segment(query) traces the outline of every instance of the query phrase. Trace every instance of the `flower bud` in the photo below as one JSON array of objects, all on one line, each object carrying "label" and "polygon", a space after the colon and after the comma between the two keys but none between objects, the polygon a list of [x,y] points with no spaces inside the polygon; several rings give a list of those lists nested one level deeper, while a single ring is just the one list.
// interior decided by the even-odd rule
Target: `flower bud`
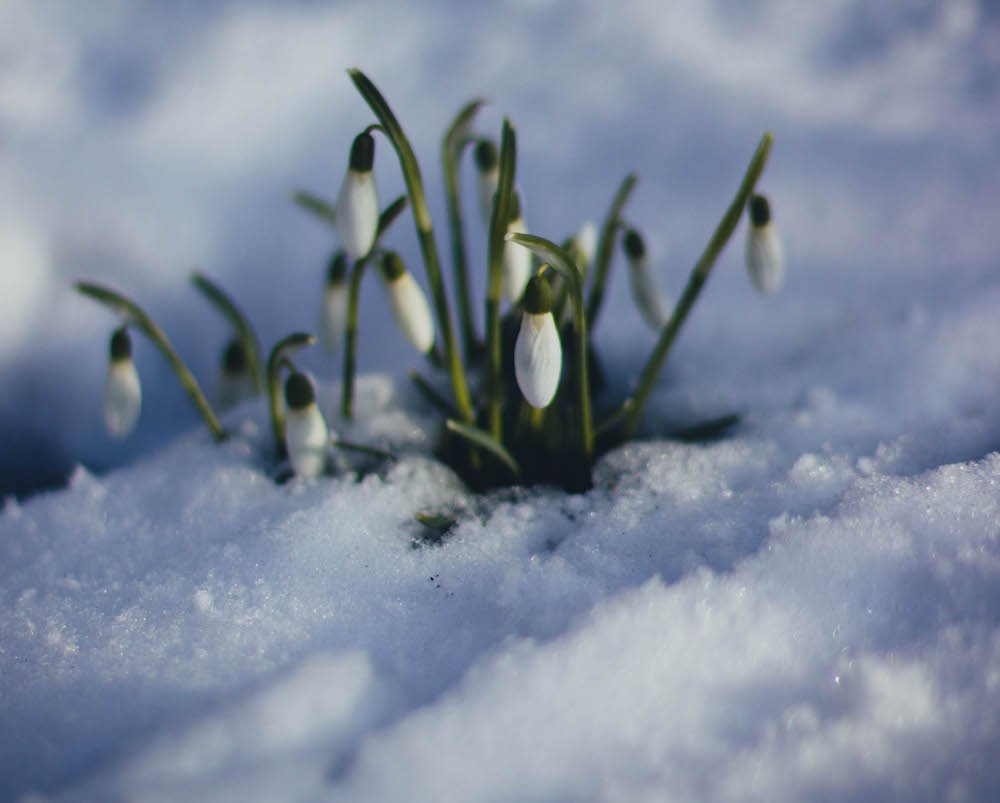
[{"label": "flower bud", "polygon": [[485,224],[489,226],[492,214],[494,199],[497,191],[499,180],[499,166],[497,150],[492,141],[483,139],[479,141],[474,151],[478,172],[478,194],[481,213]]},{"label": "flower bud", "polygon": [[308,478],[319,476],[325,470],[330,433],[323,417],[315,401],[316,397],[312,382],[306,374],[294,371],[285,382],[284,392],[287,409],[285,420],[285,442],[290,461],[296,475]]},{"label": "flower bud", "polygon": [[374,141],[372,134],[366,131],[356,137],[351,148],[348,169],[344,177],[335,207],[335,225],[341,244],[347,255],[352,261],[366,255],[373,246],[377,230],[379,214],[377,195],[373,173]]},{"label": "flower bud", "polygon": [[254,392],[253,382],[249,370],[249,360],[242,342],[238,339],[232,339],[227,345],[223,352],[219,375],[217,380],[215,394],[218,405],[221,410],[230,409],[242,401],[253,396]]},{"label": "flower bud", "polygon": [[746,244],[746,264],[752,284],[760,293],[769,294],[774,292],[783,284],[784,272],[784,260],[782,244],[773,224],[769,202],[765,196],[756,194],[751,197],[748,207],[750,223]]},{"label": "flower bud", "polygon": [[110,358],[103,391],[102,406],[105,425],[107,430],[113,437],[123,438],[132,431],[137,421],[141,407],[141,385],[131,357],[131,341],[126,327],[122,326],[113,333],[110,342]]},{"label": "flower bud", "polygon": [[320,326],[320,338],[324,349],[328,352],[334,352],[339,346],[346,326],[348,293],[347,270],[347,259],[344,251],[337,251],[331,259],[328,268],[321,305]]},{"label": "flower bud", "polygon": [[515,375],[519,387],[526,401],[535,408],[545,408],[552,402],[559,384],[562,366],[562,350],[558,332],[552,313],[552,293],[548,282],[543,276],[534,276],[529,281],[524,293],[522,322],[515,345],[514,354]]},{"label": "flower bud", "polygon": [[645,244],[640,234],[634,229],[628,229],[623,238],[623,246],[629,267],[629,283],[634,302],[639,310],[643,319],[650,328],[659,332],[671,318],[672,306],[656,282],[648,261]]},{"label": "flower bud", "polygon": [[397,253],[388,251],[382,261],[382,275],[388,294],[392,315],[398,327],[408,342],[421,353],[428,353],[433,348],[435,336],[434,323],[428,303],[422,290],[405,266]]}]

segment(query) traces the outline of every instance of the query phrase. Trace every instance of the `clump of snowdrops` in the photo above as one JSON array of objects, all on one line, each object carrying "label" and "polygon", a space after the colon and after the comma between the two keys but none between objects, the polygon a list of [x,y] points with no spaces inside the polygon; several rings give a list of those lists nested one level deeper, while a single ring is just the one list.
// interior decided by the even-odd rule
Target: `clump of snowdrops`
[{"label": "clump of snowdrops", "polygon": [[[634,437],[660,370],[722,250],[746,209],[750,220],[745,256],[751,281],[760,292],[775,292],[783,279],[783,256],[767,199],[754,191],[772,147],[770,133],[763,136],[736,191],[674,305],[660,289],[640,231],[626,222],[624,209],[637,181],[631,173],[622,180],[599,227],[583,220],[574,235],[554,240],[527,232],[516,187],[517,143],[514,126],[505,118],[498,140],[472,131],[483,101],[476,99],[462,108],[446,130],[441,147],[453,286],[448,293],[419,165],[401,125],[377,87],[358,69],[347,72],[376,119],[354,138],[339,193],[333,203],[306,191],[295,192],[295,201],[334,226],[340,246],[329,262],[322,297],[320,335],[326,349],[343,351],[340,417],[353,418],[360,285],[369,266],[379,271],[394,321],[407,341],[430,361],[431,376],[412,374],[415,384],[444,417],[435,452],[476,491],[511,484],[551,484],[573,492],[588,488],[597,456]],[[381,452],[338,440],[317,405],[313,382],[293,361],[294,353],[317,339],[299,331],[277,342],[264,362],[252,327],[229,296],[205,275],[194,274],[193,283],[231,323],[234,336],[225,349],[215,393],[217,404],[230,405],[249,396],[267,393],[276,456],[288,459],[293,473],[309,477],[326,471],[331,446]],[[113,435],[125,436],[138,418],[141,390],[131,358],[129,327],[148,335],[164,353],[216,441],[227,437],[210,402],[160,329],[134,302],[105,287],[80,281],[77,290],[117,310],[125,320],[112,337],[104,404],[106,424]],[[623,398],[607,399],[595,369],[593,329],[599,317],[619,240],[638,314],[659,334],[631,392]],[[478,180],[478,206],[487,230],[484,331],[477,331],[459,177],[460,163],[471,152]],[[375,184],[376,136],[385,137],[399,161],[407,193],[380,210]],[[414,224],[430,299],[397,252],[382,246],[383,237],[405,211]],[[728,415],[673,434],[682,437],[711,437],[736,421]],[[458,306],[457,327],[450,305]]]}]

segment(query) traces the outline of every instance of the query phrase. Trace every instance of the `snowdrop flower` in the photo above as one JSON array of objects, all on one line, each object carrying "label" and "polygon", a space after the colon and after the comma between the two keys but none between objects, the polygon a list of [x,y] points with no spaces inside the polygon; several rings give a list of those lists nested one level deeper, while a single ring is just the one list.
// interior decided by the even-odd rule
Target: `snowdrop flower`
[{"label": "snowdrop flower", "polygon": [[671,318],[672,306],[656,282],[647,260],[645,244],[640,234],[635,229],[628,229],[623,237],[623,245],[629,266],[629,280],[633,299],[647,325],[653,330],[659,332]]},{"label": "snowdrop flower", "polygon": [[284,392],[287,409],[285,424],[285,442],[290,461],[296,475],[308,478],[319,476],[325,469],[330,434],[325,421],[317,405],[314,387],[308,376],[299,372],[293,372],[285,382]]},{"label": "snowdrop flower", "polygon": [[751,199],[749,205],[750,226],[746,244],[746,262],[751,282],[758,291],[765,294],[773,293],[782,285],[784,274],[784,261],[782,244],[773,224],[768,200],[764,195],[754,194]]},{"label": "snowdrop flower", "polygon": [[322,300],[320,320],[320,332],[323,348],[328,352],[334,352],[340,344],[345,329],[347,317],[347,258],[344,251],[337,251],[329,262]]},{"label": "snowdrop flower", "polygon": [[219,374],[216,384],[215,394],[218,405],[221,410],[230,409],[242,401],[253,396],[254,392],[253,382],[250,374],[247,354],[242,342],[237,339],[233,339],[227,345],[223,353]]},{"label": "snowdrop flower", "polygon": [[141,407],[141,385],[131,357],[131,340],[126,328],[122,326],[113,333],[110,342],[110,359],[103,391],[102,403],[104,422],[109,433],[116,438],[123,438],[131,432],[137,421]]},{"label": "snowdrop flower", "polygon": [[[523,294],[532,272],[532,254],[530,250],[514,243],[507,242],[504,247],[502,271],[502,279],[501,292],[503,297],[512,304],[517,303]],[[510,221],[507,227],[507,234],[516,233],[527,233],[520,207],[520,199],[518,193],[513,193],[513,208]]]},{"label": "snowdrop flower", "polygon": [[515,345],[514,356],[515,374],[518,385],[524,397],[530,405],[536,408],[546,408],[551,402],[559,385],[562,363],[562,350],[557,328],[552,313],[552,293],[548,282],[544,277],[535,275],[529,282],[524,294],[522,323]]},{"label": "snowdrop flower", "polygon": [[489,226],[492,214],[494,200],[499,181],[499,166],[497,150],[492,142],[484,139],[479,141],[475,149],[475,159],[478,169],[478,188],[480,209],[485,224]]},{"label": "snowdrop flower", "polygon": [[429,305],[423,292],[409,271],[407,271],[399,255],[394,252],[387,252],[382,261],[382,274],[388,293],[393,318],[403,335],[412,346],[422,353],[428,353],[433,348],[435,336],[434,325]]},{"label": "snowdrop flower", "polygon": [[366,255],[371,249],[375,239],[379,215],[378,203],[373,172],[374,150],[374,137],[367,130],[356,137],[351,147],[348,169],[344,177],[335,207],[335,226],[342,246],[352,261]]}]

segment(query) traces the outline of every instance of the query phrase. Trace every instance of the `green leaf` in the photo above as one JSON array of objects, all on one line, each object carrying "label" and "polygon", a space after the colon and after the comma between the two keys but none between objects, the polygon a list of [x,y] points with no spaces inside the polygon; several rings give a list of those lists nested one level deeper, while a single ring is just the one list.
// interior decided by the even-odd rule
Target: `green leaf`
[{"label": "green leaf", "polygon": [[519,478],[521,473],[517,462],[506,448],[488,433],[474,426],[449,418],[446,422],[446,428],[450,431],[463,438],[472,444],[485,450],[492,454],[498,459],[511,471],[515,478]]},{"label": "green leaf", "polygon": [[293,202],[320,218],[331,225],[335,225],[336,214],[334,205],[318,196],[304,190],[296,190],[292,195]]},{"label": "green leaf", "polygon": [[581,273],[571,255],[564,249],[552,242],[539,236],[522,233],[511,233],[506,236],[506,240],[527,248],[546,262],[569,282],[574,294],[580,294],[582,290]]}]

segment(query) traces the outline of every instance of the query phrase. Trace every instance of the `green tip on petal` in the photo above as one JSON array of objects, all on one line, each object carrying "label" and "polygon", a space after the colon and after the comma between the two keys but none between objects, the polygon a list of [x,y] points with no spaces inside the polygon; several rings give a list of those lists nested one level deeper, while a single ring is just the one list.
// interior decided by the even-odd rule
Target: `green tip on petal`
[{"label": "green tip on petal", "polygon": [[633,262],[641,260],[646,256],[646,249],[644,241],[641,235],[634,229],[628,229],[625,234],[623,240],[623,247],[627,258]]},{"label": "green tip on petal", "polygon": [[479,141],[475,149],[475,161],[480,171],[485,173],[497,167],[498,163],[498,155],[497,150],[492,141],[485,139]]},{"label": "green tip on petal", "polygon": [[328,265],[327,276],[327,285],[334,285],[343,284],[347,279],[347,270],[348,264],[347,257],[344,251],[338,250],[331,258]]},{"label": "green tip on petal", "polygon": [[300,372],[293,372],[286,381],[284,390],[287,406],[293,410],[303,410],[315,402],[315,392],[311,382],[307,376]]},{"label": "green tip on petal", "polygon": [[535,314],[543,314],[551,312],[553,304],[552,293],[550,284],[544,276],[536,275],[529,280],[523,295],[523,306],[526,313]]},{"label": "green tip on petal", "polygon": [[756,194],[751,197],[749,205],[749,211],[752,224],[756,227],[762,227],[768,224],[771,219],[771,212],[769,203],[766,197],[760,194]]},{"label": "green tip on petal", "polygon": [[373,135],[366,131],[358,135],[353,142],[350,153],[349,164],[350,171],[358,172],[370,172],[373,168],[375,144]]},{"label": "green tip on petal", "polygon": [[113,361],[123,361],[131,359],[132,348],[131,345],[131,339],[125,326],[122,326],[115,330],[112,335],[110,341],[110,359]]},{"label": "green tip on petal", "polygon": [[385,252],[381,265],[382,273],[384,278],[388,283],[396,280],[406,273],[406,269],[399,254],[393,251]]},{"label": "green tip on petal", "polygon": [[248,364],[248,357],[242,341],[238,339],[232,339],[227,345],[223,353],[222,366],[224,373],[233,376],[240,376],[247,372]]}]

